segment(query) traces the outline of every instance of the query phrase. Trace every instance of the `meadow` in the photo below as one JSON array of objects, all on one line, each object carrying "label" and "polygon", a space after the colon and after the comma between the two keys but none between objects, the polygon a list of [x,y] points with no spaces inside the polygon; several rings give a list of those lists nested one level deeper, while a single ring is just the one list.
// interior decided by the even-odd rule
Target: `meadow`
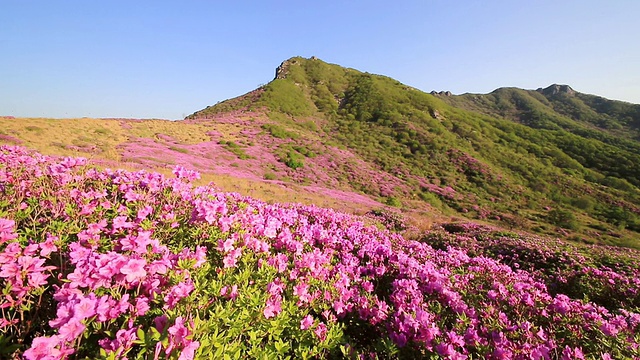
[{"label": "meadow", "polygon": [[94,359],[301,358],[596,359],[640,358],[639,253],[633,250],[593,245],[569,244],[553,239],[508,232],[473,223],[446,224],[410,238],[401,218],[381,212],[367,218],[321,207],[298,204],[269,203],[218,189],[215,184],[199,185],[200,173],[177,164],[169,175],[143,170],[114,170],[92,166],[84,158],[47,156],[18,146],[1,146],[0,151],[0,301],[0,357],[22,357],[28,359],[89,358]]}]

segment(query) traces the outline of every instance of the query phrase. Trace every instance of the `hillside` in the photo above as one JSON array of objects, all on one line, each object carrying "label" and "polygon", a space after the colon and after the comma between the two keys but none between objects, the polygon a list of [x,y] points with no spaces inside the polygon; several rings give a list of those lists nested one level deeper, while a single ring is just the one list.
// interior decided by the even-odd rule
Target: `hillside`
[{"label": "hillside", "polygon": [[268,359],[472,359],[631,359],[640,357],[640,251],[591,245],[572,245],[562,241],[514,234],[471,223],[447,224],[424,233],[418,241],[406,239],[402,233],[365,218],[313,206],[270,204],[237,194],[220,192],[209,186],[193,186],[200,174],[176,165],[170,178],[150,171],[98,170],[80,158],[47,157],[21,147],[0,146],[0,287],[4,295],[0,299],[0,358],[36,360],[72,358],[107,359],[170,359],[175,360],[245,358]]},{"label": "hillside", "polygon": [[[638,140],[640,106],[579,93],[567,86],[554,85],[537,91],[503,88],[486,95],[468,94],[457,96],[444,92],[427,94],[387,77],[365,73],[326,63],[316,58],[307,59],[296,57],[280,64],[272,82],[248,94],[206,108],[187,117],[188,121],[198,122],[214,120],[231,111],[253,111],[267,114],[269,124],[261,126],[274,137],[286,140],[273,145],[270,150],[300,178],[316,182],[317,169],[335,169],[336,186],[350,187],[394,206],[415,208],[427,204],[448,214],[460,214],[471,218],[495,221],[502,226],[564,236],[580,241],[639,247],[640,215],[640,144]],[[318,159],[317,154],[329,154]]]}]

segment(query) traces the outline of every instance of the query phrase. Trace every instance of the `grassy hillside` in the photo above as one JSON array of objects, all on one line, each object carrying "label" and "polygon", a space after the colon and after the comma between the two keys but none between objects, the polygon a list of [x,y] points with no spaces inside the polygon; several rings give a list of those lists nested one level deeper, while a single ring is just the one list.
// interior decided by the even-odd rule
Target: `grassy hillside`
[{"label": "grassy hillside", "polygon": [[[318,59],[291,58],[279,66],[275,80],[249,95],[221,103],[190,115],[187,119],[201,119],[229,110],[265,111],[276,126],[298,132],[300,136],[290,142],[300,147],[308,139],[320,139],[323,143],[350,151],[378,172],[373,183],[356,173],[348,183],[354,188],[390,204],[407,207],[419,201],[449,213],[456,213],[475,218],[495,221],[504,226],[566,236],[576,240],[638,247],[637,234],[640,229],[640,181],[640,144],[637,140],[638,106],[609,100],[552,87],[535,91],[507,88],[485,95],[441,96],[424,93],[390,78],[361,72],[326,63]],[[289,155],[298,156],[300,152],[294,151]]]}]

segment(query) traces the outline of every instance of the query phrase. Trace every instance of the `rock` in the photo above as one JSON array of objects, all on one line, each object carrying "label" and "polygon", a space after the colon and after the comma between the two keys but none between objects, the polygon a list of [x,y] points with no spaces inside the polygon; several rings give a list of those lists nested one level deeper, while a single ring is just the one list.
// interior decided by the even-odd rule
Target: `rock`
[{"label": "rock", "polygon": [[575,91],[570,87],[571,86],[565,85],[554,84],[544,89],[540,88],[536,90],[544,95],[551,96],[559,94],[566,94],[570,96],[571,96],[575,95]]}]

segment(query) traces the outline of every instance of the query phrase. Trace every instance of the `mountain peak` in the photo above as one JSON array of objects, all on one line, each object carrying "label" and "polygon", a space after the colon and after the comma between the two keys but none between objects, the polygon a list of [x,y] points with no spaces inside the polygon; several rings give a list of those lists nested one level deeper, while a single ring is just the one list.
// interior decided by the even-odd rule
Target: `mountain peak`
[{"label": "mountain peak", "polygon": [[284,61],[277,67],[274,80],[279,79],[284,79],[288,74],[289,66],[298,64],[303,61],[313,61],[320,60],[316,56],[312,56],[308,59],[301,57],[293,57]]},{"label": "mountain peak", "polygon": [[575,94],[575,90],[573,90],[569,85],[565,85],[553,84],[548,87],[543,89],[544,88],[540,88],[536,90],[540,92],[545,95],[556,95],[562,93],[569,95],[573,95]]}]

